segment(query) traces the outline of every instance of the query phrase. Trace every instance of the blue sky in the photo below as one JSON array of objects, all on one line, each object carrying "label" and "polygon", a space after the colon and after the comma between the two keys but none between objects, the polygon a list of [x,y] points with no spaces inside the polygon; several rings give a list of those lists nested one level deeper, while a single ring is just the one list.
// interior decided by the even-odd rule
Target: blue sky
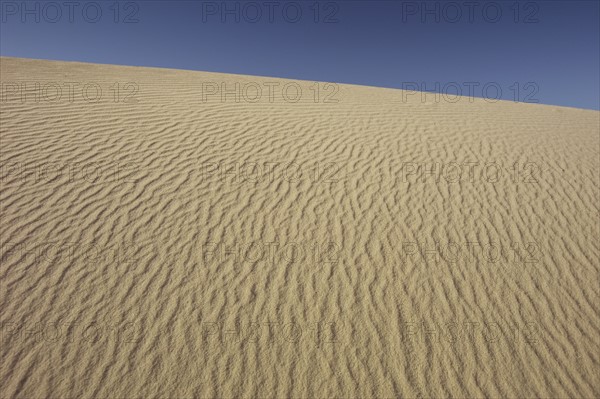
[{"label": "blue sky", "polygon": [[6,56],[199,70],[400,88],[416,88],[450,94],[460,94],[600,110],[600,2],[596,0],[542,1],[348,1],[199,1],[122,0],[78,1],[0,1],[0,54]]}]

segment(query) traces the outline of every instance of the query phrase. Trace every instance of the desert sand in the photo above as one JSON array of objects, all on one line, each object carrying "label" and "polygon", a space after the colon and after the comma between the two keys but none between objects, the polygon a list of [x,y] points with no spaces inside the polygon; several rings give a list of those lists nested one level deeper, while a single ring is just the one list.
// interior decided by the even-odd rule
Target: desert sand
[{"label": "desert sand", "polygon": [[0,114],[1,210],[0,320],[2,329],[0,382],[2,398],[210,398],[498,397],[591,398],[600,396],[599,215],[600,112],[552,106],[465,98],[449,100],[391,89],[202,72],[24,59],[1,57],[2,100]]}]

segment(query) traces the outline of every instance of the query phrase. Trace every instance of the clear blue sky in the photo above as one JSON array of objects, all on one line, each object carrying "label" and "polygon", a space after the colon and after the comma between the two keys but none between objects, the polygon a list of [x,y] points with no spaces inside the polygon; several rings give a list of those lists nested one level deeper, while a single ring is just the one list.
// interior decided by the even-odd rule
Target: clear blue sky
[{"label": "clear blue sky", "polygon": [[[501,88],[503,99],[528,101],[582,108],[600,109],[600,8],[598,0],[490,1],[324,1],[307,0],[285,1],[192,1],[120,0],[116,8],[114,0],[78,1],[79,5],[68,5],[69,1],[10,1],[0,0],[0,54],[7,56],[130,65],[151,66],[359,84],[396,88],[412,88],[412,81],[428,90],[441,90],[451,94],[457,91],[454,82],[461,86],[462,94],[469,94],[468,85],[476,81],[472,94],[483,97],[482,87],[491,84]],[[495,97],[495,89],[490,89],[487,97]]]}]

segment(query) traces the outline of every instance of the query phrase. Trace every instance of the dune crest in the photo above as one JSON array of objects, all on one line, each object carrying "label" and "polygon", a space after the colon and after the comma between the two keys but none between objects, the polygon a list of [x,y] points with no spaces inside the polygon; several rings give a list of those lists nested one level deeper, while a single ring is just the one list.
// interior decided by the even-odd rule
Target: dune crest
[{"label": "dune crest", "polygon": [[431,101],[399,90],[238,75],[0,57],[2,89],[0,109],[1,217],[0,320],[2,329],[0,397],[172,398],[202,397],[600,397],[599,251],[599,198],[600,114],[596,111],[468,98],[452,103]]}]

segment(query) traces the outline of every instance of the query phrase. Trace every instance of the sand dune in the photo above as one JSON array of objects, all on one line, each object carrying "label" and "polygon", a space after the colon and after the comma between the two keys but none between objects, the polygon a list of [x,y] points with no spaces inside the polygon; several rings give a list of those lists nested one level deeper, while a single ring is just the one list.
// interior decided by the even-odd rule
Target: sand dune
[{"label": "sand dune", "polygon": [[2,328],[0,382],[2,398],[381,397],[500,397],[591,398],[600,396],[599,218],[600,116],[599,112],[540,105],[463,98],[454,103],[389,89],[212,73],[6,58],[0,58],[2,98],[0,113],[1,215],[0,321]]}]

